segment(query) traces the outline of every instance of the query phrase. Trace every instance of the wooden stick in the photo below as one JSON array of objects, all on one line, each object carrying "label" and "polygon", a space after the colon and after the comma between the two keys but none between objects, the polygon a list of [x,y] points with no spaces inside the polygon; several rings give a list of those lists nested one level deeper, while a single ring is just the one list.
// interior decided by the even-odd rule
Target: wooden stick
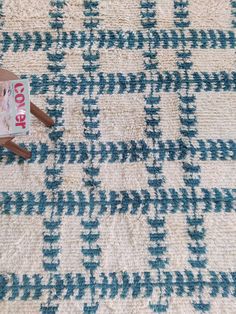
[{"label": "wooden stick", "polygon": [[44,112],[31,102],[30,103],[30,110],[32,114],[36,117],[48,127],[50,127],[54,125],[54,122],[52,118],[51,118]]},{"label": "wooden stick", "polygon": [[2,144],[0,144],[14,153],[24,158],[24,159],[28,159],[31,158],[32,153],[27,150],[21,147],[15,143],[10,140],[10,141],[5,142],[7,143]]}]

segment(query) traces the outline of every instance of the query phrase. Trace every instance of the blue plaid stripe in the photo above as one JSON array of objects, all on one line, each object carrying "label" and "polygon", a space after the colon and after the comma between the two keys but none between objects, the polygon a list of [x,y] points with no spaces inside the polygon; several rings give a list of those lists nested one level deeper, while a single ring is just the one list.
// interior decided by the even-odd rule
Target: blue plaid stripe
[{"label": "blue plaid stripe", "polygon": [[[204,218],[200,210],[194,203],[192,212],[186,215],[186,219],[188,227],[189,243],[188,241],[189,255],[189,259],[188,261],[192,268],[197,270],[200,278],[202,276],[201,269],[206,269],[207,259],[205,254],[207,250],[206,248],[205,237]],[[181,122],[180,131],[181,137],[184,142],[191,146],[192,140],[198,135],[197,124],[196,106],[195,101],[197,96],[191,91],[191,86],[186,83],[186,87],[179,91],[180,111],[180,124]],[[182,162],[184,177],[184,182],[186,186],[191,188],[193,195],[197,186],[199,186],[201,178],[200,177],[201,168],[193,156],[191,156]],[[189,2],[176,0],[174,3],[174,22],[177,28],[182,30],[187,29],[191,26],[191,22],[189,18]],[[176,51],[177,61],[177,66],[179,70],[185,76],[187,81],[192,69],[193,65],[191,58],[191,51],[183,45],[181,49]],[[202,312],[208,312],[210,308],[210,303],[204,299],[204,296],[200,288],[196,299],[194,297],[192,303],[195,310]]]},{"label": "blue plaid stripe", "polygon": [[[140,22],[139,30],[103,29],[102,0],[85,0],[75,8],[83,11],[83,29],[67,30],[65,25],[67,0],[51,0],[48,15],[48,25],[40,31],[21,31],[13,32],[8,29],[1,32],[0,45],[0,63],[4,68],[4,56],[8,54],[32,53],[36,58],[42,53],[46,54],[47,66],[44,73],[23,73],[21,77],[30,79],[32,97],[45,96],[47,112],[56,122],[55,127],[45,134],[45,142],[33,141],[23,145],[32,151],[32,159],[25,161],[0,147],[0,160],[3,167],[26,167],[31,164],[42,167],[44,178],[44,186],[35,191],[28,190],[0,191],[0,213],[2,219],[11,218],[20,220],[26,217],[42,221],[41,273],[29,273],[3,272],[0,276],[0,300],[8,303],[38,301],[39,307],[38,311],[44,314],[59,313],[62,302],[77,302],[84,314],[101,313],[101,306],[108,300],[130,301],[145,300],[146,310],[156,313],[171,313],[172,298],[187,298],[195,312],[211,312],[213,302],[223,297],[227,300],[236,297],[236,273],[232,270],[219,271],[210,267],[207,237],[210,231],[206,223],[207,217],[226,217],[235,213],[236,189],[222,186],[204,187],[202,165],[209,163],[236,161],[236,142],[234,138],[200,138],[197,100],[203,93],[209,95],[233,94],[236,90],[236,72],[232,70],[207,71],[195,70],[193,51],[235,51],[236,1],[229,0],[231,7],[232,28],[197,29],[191,21],[190,0],[172,0],[173,26],[169,29],[159,29],[158,0],[140,0],[137,18]],[[107,272],[103,269],[104,247],[101,238],[106,233],[102,225],[104,218],[145,217],[149,243],[145,243],[147,271],[132,272],[127,270]],[[144,134],[143,139],[121,140],[104,141],[101,125],[103,97],[118,97],[129,94],[142,100],[144,116],[143,128]],[[102,168],[112,164],[115,170],[121,164],[125,166],[140,163],[145,166],[147,177],[147,186],[140,189],[104,189],[101,177]],[[179,214],[185,215],[186,248],[188,253],[187,268],[180,270],[170,270],[171,259],[168,242],[168,219]],[[63,254],[62,227],[67,217],[73,217],[78,226],[82,245],[74,248],[80,252],[82,266],[75,272],[64,272],[61,263]],[[102,52],[114,49],[122,53],[140,53],[144,68],[139,72],[127,72],[103,71],[101,56]],[[179,127],[178,139],[164,138],[162,125],[163,93],[178,95],[177,111]],[[66,97],[74,98],[81,110],[82,139],[65,140],[65,115]],[[165,168],[168,162],[180,163],[184,183],[182,187],[166,187],[166,177]],[[171,72],[160,68],[160,54],[170,50],[175,53],[176,69]],[[70,165],[82,182],[81,186],[74,186],[74,190],[65,189],[65,173]],[[74,73],[67,70],[66,57],[72,52],[82,59],[81,70]],[[4,28],[4,2],[0,1],[0,28]],[[138,314],[144,309],[137,309]]]}]

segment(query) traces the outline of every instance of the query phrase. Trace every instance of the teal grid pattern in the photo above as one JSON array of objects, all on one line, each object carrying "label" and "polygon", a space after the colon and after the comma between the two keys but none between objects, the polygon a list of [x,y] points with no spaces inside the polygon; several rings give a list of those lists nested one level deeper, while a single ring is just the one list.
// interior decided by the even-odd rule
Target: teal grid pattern
[{"label": "teal grid pattern", "polygon": [[[15,189],[0,191],[0,220],[11,219],[19,223],[40,221],[41,229],[37,250],[40,257],[40,271],[32,269],[28,272],[2,271],[0,266],[0,314],[2,303],[4,313],[10,313],[11,304],[18,304],[19,313],[40,313],[44,314],[65,313],[103,314],[119,313],[119,305],[128,300],[136,312],[127,309],[126,313],[187,313],[218,313],[212,303],[224,299],[234,303],[234,310],[226,308],[225,313],[233,314],[236,307],[236,257],[233,264],[223,270],[211,267],[207,238],[209,216],[224,221],[235,215],[236,203],[236,187],[220,185],[205,186],[204,165],[225,164],[236,161],[236,139],[231,137],[207,138],[199,137],[198,95],[222,95],[226,98],[236,92],[236,72],[223,69],[217,71],[197,70],[194,64],[194,51],[220,51],[223,57],[226,51],[235,51],[236,1],[227,0],[230,11],[231,27],[197,28],[191,20],[190,6],[193,0],[172,0],[173,27],[163,29],[159,27],[159,8],[165,5],[163,1],[151,0],[129,1],[137,4],[140,28],[136,29],[104,29],[102,25],[105,17],[101,12],[101,0],[76,1],[74,8],[81,12],[82,28],[72,30],[65,25],[67,7],[71,1],[63,0],[50,0],[48,4],[48,24],[43,29],[15,31],[5,27],[7,1],[0,1],[0,64],[4,68],[7,63],[6,56],[43,55],[46,64],[44,72],[21,73],[21,77],[30,79],[31,95],[36,100],[42,96],[45,102],[44,108],[55,121],[54,127],[41,133],[38,141],[31,138],[21,145],[32,151],[32,159],[25,161],[1,147],[0,152],[1,172],[7,169],[41,169],[43,182],[37,191],[20,189],[14,184]],[[106,248],[102,239],[108,234],[104,227],[104,219],[126,219],[141,218],[145,222],[148,242],[144,241],[146,268],[130,271],[126,269],[108,271],[102,266]],[[138,97],[143,105],[143,138],[124,139],[104,140],[102,132],[104,97],[111,99],[131,95],[135,101]],[[147,181],[145,186],[135,189],[106,189],[103,180],[103,169],[108,165],[116,168],[143,164]],[[176,268],[170,263],[168,221],[179,214],[185,218],[185,227],[187,259],[182,269]],[[139,53],[143,66],[143,71],[114,71],[111,64],[109,73],[102,70],[103,52],[118,51],[122,53]],[[179,126],[179,138],[164,138],[163,133],[163,94],[175,95],[177,102],[177,115]],[[66,269],[70,269],[70,257],[75,250],[80,252],[80,262],[69,271],[64,271],[64,224],[72,219],[77,225],[76,236],[73,229],[66,233],[67,237],[76,238],[79,233],[79,244],[75,243],[67,257]],[[67,130],[66,101],[72,98],[81,113],[77,126],[81,132],[79,139],[65,139]],[[165,166],[169,163],[180,165],[183,186],[166,186],[168,173]],[[176,61],[176,70],[163,69],[160,65],[160,55],[172,50]],[[78,52],[75,64],[81,64],[81,72],[76,73],[67,69],[68,56],[74,51]],[[70,166],[75,168],[73,189],[67,187],[66,174]],[[187,300],[189,307],[174,311],[172,305],[173,299],[181,304],[182,300]],[[30,310],[24,310],[24,305],[31,302],[37,305]],[[113,309],[105,308],[103,304],[113,304]],[[146,306],[139,308],[139,300]],[[0,230],[0,240],[5,239]],[[117,5],[122,6],[124,1]]]}]

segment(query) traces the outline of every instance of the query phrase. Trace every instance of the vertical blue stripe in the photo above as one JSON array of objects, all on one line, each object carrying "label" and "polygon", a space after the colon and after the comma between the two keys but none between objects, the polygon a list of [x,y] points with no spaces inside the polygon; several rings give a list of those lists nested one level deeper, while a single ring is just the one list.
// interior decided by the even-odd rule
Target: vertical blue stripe
[{"label": "vertical blue stripe", "polygon": [[232,27],[235,28],[236,28],[236,0],[230,0],[231,6],[232,23]]},{"label": "vertical blue stripe", "polygon": [[[48,97],[47,98],[47,107],[49,115],[54,119],[55,123],[49,133],[49,138],[53,147],[53,164],[45,168],[45,185],[48,191],[48,193],[52,195],[52,203],[50,217],[43,219],[43,247],[42,251],[43,255],[43,269],[50,274],[51,279],[54,273],[59,271],[60,263],[60,234],[61,218],[58,218],[56,214],[57,210],[57,201],[56,203],[57,192],[61,185],[63,180],[63,166],[57,163],[57,152],[63,140],[63,127],[64,123],[63,114],[64,110],[63,105],[63,96],[57,96],[57,88],[55,84],[53,91],[53,95]],[[63,0],[54,0],[50,1],[49,22],[52,31],[56,32],[57,36],[55,50],[49,51],[46,52],[48,61],[48,70],[51,75],[52,80],[56,81],[61,74],[65,67],[64,62],[65,53],[61,47],[61,35],[63,31],[64,22],[63,20],[65,1]],[[51,294],[49,294],[48,302],[45,304],[41,304],[41,313],[46,314],[56,313],[58,310],[58,305],[51,298]]]},{"label": "vertical blue stripe", "polygon": [[[99,127],[100,123],[99,118],[100,112],[98,95],[96,97],[94,82],[100,66],[99,64],[100,54],[99,50],[95,48],[94,33],[99,27],[99,0],[84,0],[84,27],[89,33],[89,39],[88,48],[84,50],[82,54],[83,60],[83,69],[89,85],[87,95],[83,97],[82,103],[83,121],[83,131],[85,142],[90,144],[92,148],[100,138],[101,134]],[[101,248],[97,242],[100,236],[99,225],[99,221],[97,216],[94,212],[94,194],[100,185],[99,175],[100,171],[98,164],[94,159],[95,155],[87,162],[85,162],[83,167],[84,175],[83,182],[85,187],[89,192],[90,204],[89,215],[85,219],[81,220],[81,238],[83,241],[83,245],[81,249],[83,256],[83,265],[85,269],[89,274],[90,288],[90,302],[84,303],[83,312],[85,314],[92,314],[97,312],[99,303],[96,300],[96,292],[94,288],[95,272],[100,265]]]},{"label": "vertical blue stripe", "polygon": [[[158,191],[162,186],[164,181],[162,161],[158,161],[158,155],[154,152],[158,142],[160,141],[162,134],[160,126],[160,113],[161,109],[160,105],[161,97],[156,90],[153,82],[158,70],[158,50],[152,47],[150,38],[149,40],[148,47],[144,49],[143,56],[145,72],[149,75],[150,85],[150,91],[144,98],[145,104],[144,108],[146,125],[145,126],[145,134],[149,143],[151,152],[146,163],[146,168],[148,175],[148,184],[150,189],[152,189],[157,197]],[[167,249],[165,244],[166,234],[165,223],[166,225],[165,215],[159,213],[158,205],[154,203],[155,213],[154,217],[148,217],[147,222],[150,229],[149,239],[150,243],[148,248],[149,262],[151,269],[156,270],[159,281],[161,277],[161,272],[169,262],[166,256]],[[156,1],[150,0],[143,0],[140,2],[141,16],[141,23],[144,29],[148,31],[150,37],[150,32],[156,29],[157,25],[156,14]],[[160,288],[158,299],[155,303],[151,302],[149,303],[149,307],[155,312],[167,312],[168,308],[168,300],[165,292]]]},{"label": "vertical blue stripe", "polygon": [[[186,220],[188,228],[189,244],[188,242],[189,256],[189,263],[192,268],[198,271],[199,276],[201,276],[201,270],[206,268],[207,264],[206,252],[205,235],[203,211],[198,211],[196,202],[193,206],[193,211],[186,216]],[[195,103],[196,97],[193,93],[190,85],[186,84],[178,93],[179,97],[180,125],[180,135],[183,142],[188,146],[192,146],[192,141],[198,136],[197,123],[196,105]],[[191,189],[191,192],[196,200],[196,189],[200,183],[200,167],[193,156],[190,156],[182,162],[183,176],[184,184]],[[188,8],[190,2],[186,0],[174,0],[174,23],[177,28],[183,31],[190,27],[190,20]],[[187,83],[189,80],[189,76],[193,67],[193,63],[191,59],[191,50],[183,44],[182,49],[178,49],[176,53],[178,69],[186,79]],[[196,298],[192,302],[194,309],[202,313],[210,310],[210,302],[205,300],[201,290],[199,287],[199,292]]]}]

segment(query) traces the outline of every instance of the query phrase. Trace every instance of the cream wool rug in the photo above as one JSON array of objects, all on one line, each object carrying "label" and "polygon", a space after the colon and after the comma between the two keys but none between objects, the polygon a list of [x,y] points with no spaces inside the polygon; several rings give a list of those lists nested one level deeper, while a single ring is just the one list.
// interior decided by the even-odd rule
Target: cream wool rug
[{"label": "cream wool rug", "polygon": [[0,148],[0,314],[26,314],[80,313],[89,314],[148,314],[155,313],[188,314],[195,313],[234,314],[236,310],[236,89],[235,54],[236,0],[30,0],[0,0],[0,66],[30,80],[32,101],[47,112],[56,122],[55,127],[47,129],[33,117],[31,136],[19,138],[18,142],[32,151],[32,157],[28,162],[18,158],[4,149]]}]

